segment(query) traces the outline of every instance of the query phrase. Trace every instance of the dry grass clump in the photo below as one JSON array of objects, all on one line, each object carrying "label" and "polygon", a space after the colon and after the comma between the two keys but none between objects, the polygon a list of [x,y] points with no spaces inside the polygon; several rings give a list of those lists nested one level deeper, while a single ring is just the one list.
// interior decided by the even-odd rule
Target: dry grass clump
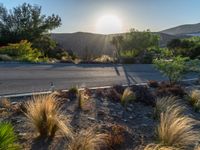
[{"label": "dry grass clump", "polygon": [[90,94],[88,90],[89,89],[85,89],[83,90],[78,92],[78,108],[85,111],[90,110],[91,110],[92,105],[90,99]]},{"label": "dry grass clump", "polygon": [[1,98],[3,99],[0,99],[0,106],[5,108],[9,109],[13,106],[12,105],[9,99],[5,98]]},{"label": "dry grass clump", "polygon": [[194,145],[195,143],[199,138],[198,134],[197,133],[194,129],[194,125],[196,124],[196,121],[193,119],[183,115],[180,109],[183,109],[179,106],[180,107],[174,107],[172,104],[172,108],[174,109],[168,109],[164,112],[162,112],[160,118],[160,122],[158,126],[157,127],[157,133],[160,144],[166,146],[170,146],[180,148],[185,148],[189,146]]},{"label": "dry grass clump", "polygon": [[179,148],[169,147],[170,146],[165,146],[158,144],[151,144],[147,145],[144,149],[145,150],[179,150]]},{"label": "dry grass clump", "polygon": [[[177,110],[181,112],[183,112],[184,108],[181,104],[179,99],[177,97],[173,96],[165,96],[167,97],[158,98],[156,101],[155,107],[154,110],[154,116],[155,118],[159,118],[161,113],[166,111],[170,109],[176,109],[177,106],[178,108]],[[179,107],[180,106],[182,107]]]},{"label": "dry grass clump", "polygon": [[189,96],[189,100],[192,105],[193,105],[196,110],[200,110],[200,90],[194,90],[190,92]]},{"label": "dry grass clump", "polygon": [[124,105],[126,105],[128,102],[136,100],[136,97],[134,92],[128,87],[124,90],[122,97],[121,98],[121,103]]},{"label": "dry grass clump", "polygon": [[56,100],[55,96],[51,95],[41,95],[43,96],[39,96],[33,97],[33,99],[29,101],[25,104],[25,107],[27,111],[25,114],[28,118],[30,122],[31,125],[34,126],[38,133],[39,133],[40,137],[49,137],[53,138],[54,137],[56,132],[59,131],[68,137],[72,137],[70,127],[67,123],[67,125],[62,121],[67,118],[63,117],[59,106],[57,101]]},{"label": "dry grass clump", "polygon": [[78,135],[77,133],[77,136],[71,141],[70,142],[68,148],[70,150],[101,150],[104,146],[105,148],[105,141],[106,135],[104,134],[99,134],[94,131],[94,128],[90,129],[81,131]]}]

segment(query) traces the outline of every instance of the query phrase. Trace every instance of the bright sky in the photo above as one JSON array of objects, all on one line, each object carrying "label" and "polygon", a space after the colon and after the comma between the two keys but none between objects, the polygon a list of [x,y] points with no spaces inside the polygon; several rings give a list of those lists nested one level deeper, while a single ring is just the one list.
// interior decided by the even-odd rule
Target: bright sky
[{"label": "bright sky", "polygon": [[42,6],[43,13],[49,15],[53,13],[58,14],[62,19],[62,26],[52,32],[60,32],[65,33],[81,31],[85,32],[106,33],[123,32],[127,31],[131,28],[135,28],[141,30],[149,29],[152,31],[159,31],[168,28],[183,24],[187,24],[198,23],[200,22],[200,0],[0,0],[0,3],[3,3],[4,6],[10,9],[15,6],[17,6],[25,2],[32,4],[36,4]]}]

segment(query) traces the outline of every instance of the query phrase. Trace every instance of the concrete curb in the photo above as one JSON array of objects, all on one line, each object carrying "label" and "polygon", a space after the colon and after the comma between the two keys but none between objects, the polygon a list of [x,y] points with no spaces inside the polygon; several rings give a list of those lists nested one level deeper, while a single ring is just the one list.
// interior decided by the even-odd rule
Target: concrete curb
[{"label": "concrete curb", "polygon": [[[0,98],[13,98],[26,97],[33,96],[37,95],[48,94],[52,93],[52,91],[45,91],[41,92],[32,92],[26,93],[16,94],[12,94],[0,95]],[[107,89],[112,87],[114,86],[102,86],[98,87],[89,87],[88,89],[94,90],[97,89]],[[129,84],[131,85],[126,84],[122,85],[122,86],[126,87],[134,85],[147,85],[147,83],[141,83],[137,84]],[[69,90],[62,90],[60,91],[66,92]],[[79,88],[79,90],[83,90],[85,88]]]},{"label": "concrete curb", "polygon": [[[26,93],[16,94],[12,94],[0,95],[0,98],[12,98],[27,97],[34,96],[34,95],[49,94],[53,92],[51,91],[45,91],[41,92],[34,92]],[[92,90],[99,89],[107,89],[112,87],[114,86],[109,85],[107,86],[94,87],[90,87],[88,88]],[[127,84],[121,85],[125,87],[136,85],[148,85],[148,83],[146,82],[142,83],[134,84],[129,84],[129,85]],[[192,79],[185,79],[180,82],[196,81],[200,79],[198,78],[194,78]],[[62,90],[60,91],[66,92],[69,90]],[[79,88],[79,90],[83,90],[85,88]]]}]

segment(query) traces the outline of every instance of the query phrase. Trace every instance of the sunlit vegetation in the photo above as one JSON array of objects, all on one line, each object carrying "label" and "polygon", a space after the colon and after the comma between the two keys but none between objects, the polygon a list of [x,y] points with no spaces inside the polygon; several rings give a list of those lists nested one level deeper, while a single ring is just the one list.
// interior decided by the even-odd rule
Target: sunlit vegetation
[{"label": "sunlit vegetation", "polygon": [[184,106],[180,103],[180,99],[176,98],[178,97],[171,96],[167,96],[165,97],[159,98],[156,100],[156,104],[154,110],[154,114],[155,118],[156,118],[160,119],[160,115],[163,113],[172,109],[172,110],[178,108],[177,110],[181,113],[183,112],[184,108]]},{"label": "sunlit vegetation", "polygon": [[[194,147],[199,138],[199,133],[195,130],[194,126],[197,125],[197,121],[189,117],[184,115],[183,112],[184,108],[182,106],[172,102],[172,104],[168,106],[164,109],[165,110],[160,112],[160,116],[159,123],[156,129],[157,137],[159,144],[149,144],[145,149],[145,150],[158,149],[186,149],[193,145],[193,147]],[[168,102],[172,101],[173,98],[165,98]]]},{"label": "sunlit vegetation", "polygon": [[20,147],[17,143],[16,145],[17,137],[16,135],[15,135],[13,126],[9,123],[5,123],[1,122],[0,125],[0,149],[3,150],[19,150],[20,148]]},{"label": "sunlit vegetation", "polygon": [[7,46],[1,47],[0,50],[0,54],[5,54],[12,58],[13,61],[21,61],[36,62],[45,61],[45,59],[41,59],[42,55],[37,49],[32,48],[32,44],[29,42],[25,40],[15,44],[10,44]]},{"label": "sunlit vegetation", "polygon": [[81,132],[77,134],[74,139],[70,142],[68,146],[69,150],[100,150],[106,146],[105,140],[106,136],[106,134],[102,134],[98,133],[93,129],[95,128],[93,128],[89,129],[80,131]]},{"label": "sunlit vegetation", "polygon": [[126,88],[123,93],[122,98],[121,96],[121,101],[122,105],[126,105],[128,103],[132,101],[135,101],[136,99],[136,97],[134,93],[130,88]]},{"label": "sunlit vegetation", "polygon": [[32,101],[27,102],[26,106],[25,106],[27,111],[25,114],[29,120],[29,121],[31,124],[39,134],[40,137],[49,137],[53,138],[58,131],[63,134],[67,137],[72,137],[70,125],[67,123],[62,121],[67,121],[67,119],[63,116],[59,105],[56,99],[53,95],[48,95],[50,96],[42,95],[44,96],[40,96],[34,97]]},{"label": "sunlit vegetation", "polygon": [[188,98],[188,99],[191,104],[195,109],[196,110],[198,110],[199,112],[200,108],[200,91],[198,90],[194,90],[190,92],[187,98]]}]

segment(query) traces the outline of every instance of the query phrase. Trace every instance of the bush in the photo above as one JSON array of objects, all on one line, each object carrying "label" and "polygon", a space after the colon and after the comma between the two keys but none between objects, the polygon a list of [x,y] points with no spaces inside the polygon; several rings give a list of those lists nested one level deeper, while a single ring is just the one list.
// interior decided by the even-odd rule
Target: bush
[{"label": "bush", "polygon": [[75,138],[69,143],[68,149],[71,150],[101,150],[101,148],[105,146],[105,141],[106,135],[104,134],[99,134],[95,132],[93,128],[91,129],[81,131],[77,136],[76,134]]},{"label": "bush", "polygon": [[161,113],[160,120],[160,121],[157,127],[157,134],[161,145],[167,146],[171,146],[176,148],[180,148],[187,149],[187,147],[188,147],[195,144],[199,139],[199,137],[198,133],[194,130],[194,126],[196,125],[196,121],[191,118],[188,117],[183,115],[181,109],[182,111],[182,107],[175,107],[172,105],[171,104],[171,108],[167,109],[165,112]]},{"label": "bush", "polygon": [[9,123],[2,123],[1,121],[0,126],[0,149],[3,150],[16,150],[20,149],[19,146],[20,145],[15,144],[15,143],[17,139],[16,135],[15,135],[13,126]]},{"label": "bush", "polygon": [[27,102],[25,106],[27,111],[25,114],[28,118],[30,122],[35,128],[41,137],[45,137],[45,138],[49,137],[53,138],[54,137],[56,132],[59,131],[68,137],[71,137],[71,132],[69,124],[65,125],[62,119],[64,119],[60,109],[58,103],[53,95],[42,95],[44,96],[40,96],[34,97],[32,101]]},{"label": "bush", "polygon": [[42,55],[37,49],[33,49],[31,46],[33,45],[31,43],[25,40],[24,40],[19,43],[14,44],[10,44],[7,46],[1,47],[0,50],[0,54],[2,54],[7,55],[13,59],[11,60],[20,61],[36,62],[43,61],[39,58],[43,56]]},{"label": "bush", "polygon": [[129,87],[125,89],[121,98],[121,101],[122,105],[126,105],[128,102],[136,100],[136,97],[133,91],[129,88]]},{"label": "bush", "polygon": [[168,77],[169,80],[171,84],[173,84],[181,80],[183,76],[186,72],[187,68],[186,64],[186,60],[188,60],[188,58],[179,57],[179,56],[177,57],[173,57],[172,60],[159,59],[155,59],[153,62],[155,67],[159,70],[167,77]]},{"label": "bush", "polygon": [[174,109],[174,108],[178,107],[181,109],[177,109],[181,112],[179,113],[183,112],[184,108],[185,107],[181,106],[180,101],[177,97],[171,96],[167,96],[165,97],[159,98],[156,100],[156,104],[154,110],[154,117],[158,119],[160,119],[160,114],[165,112],[170,109]]}]

